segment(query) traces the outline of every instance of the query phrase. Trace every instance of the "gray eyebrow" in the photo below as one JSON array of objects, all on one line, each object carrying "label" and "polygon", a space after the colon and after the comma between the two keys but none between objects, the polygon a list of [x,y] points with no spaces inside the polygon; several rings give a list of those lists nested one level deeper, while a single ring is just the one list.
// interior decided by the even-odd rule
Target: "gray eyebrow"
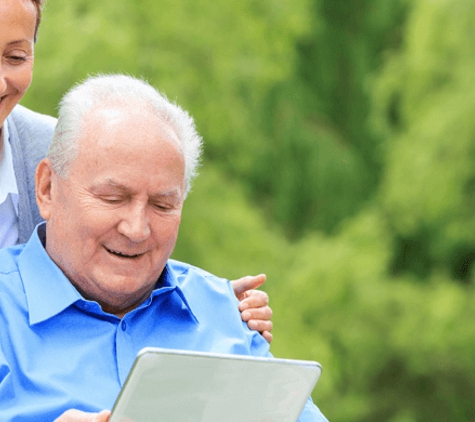
[{"label": "gray eyebrow", "polygon": [[[162,198],[173,197],[175,196],[179,198],[183,195],[182,194],[179,190],[174,188],[168,191],[162,192],[164,193],[150,195],[150,198],[153,200]],[[107,178],[106,179],[106,183],[114,187],[133,193],[134,191],[131,187],[126,184],[120,183],[118,183],[109,177]],[[95,187],[99,187],[99,185],[95,185]]]}]

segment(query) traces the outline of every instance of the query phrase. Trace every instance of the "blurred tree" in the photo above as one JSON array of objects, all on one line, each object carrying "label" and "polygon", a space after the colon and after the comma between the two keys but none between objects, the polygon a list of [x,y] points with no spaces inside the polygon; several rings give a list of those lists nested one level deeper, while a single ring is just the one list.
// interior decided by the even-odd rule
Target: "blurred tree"
[{"label": "blurred tree", "polygon": [[386,169],[381,189],[381,202],[390,221],[397,242],[394,251],[392,267],[395,274],[409,272],[426,279],[435,271],[442,270],[455,279],[465,282],[473,281],[472,267],[475,260],[475,216],[474,212],[475,174],[474,162],[475,158],[475,79],[473,70],[475,66],[475,32],[473,24],[475,17],[475,5],[471,0],[441,1],[417,0],[414,5],[406,33],[404,47],[400,52],[389,57],[375,90],[375,122],[388,141]]},{"label": "blurred tree", "polygon": [[[319,235],[310,236],[296,246],[292,264],[284,269],[279,287],[280,294],[273,297],[275,343],[271,346],[275,355],[320,360],[325,371],[314,392],[314,399],[330,419],[346,422],[419,422],[426,421],[441,422],[449,420],[468,422],[474,420],[475,365],[472,358],[475,335],[475,326],[469,322],[475,317],[475,292],[472,286],[460,286],[444,273],[434,274],[427,284],[417,283],[415,277],[390,278],[387,272],[392,252],[391,230],[385,216],[374,208],[345,223],[339,235],[330,237]],[[286,342],[279,341],[282,335]]]},{"label": "blurred tree", "polygon": [[276,85],[268,97],[263,118],[268,138],[250,171],[255,197],[259,198],[272,217],[286,228],[287,234],[294,238],[315,229],[331,232],[345,219],[356,214],[366,202],[374,196],[381,174],[382,161],[381,138],[374,133],[369,120],[370,101],[369,81],[381,64],[381,53],[386,49],[400,45],[402,23],[406,10],[405,4],[399,0],[380,2],[361,0],[350,2],[339,0],[314,0],[311,8],[312,32],[298,40],[298,59],[291,79]]},{"label": "blurred tree", "polygon": [[274,283],[281,278],[282,267],[290,264],[293,258],[292,247],[279,232],[269,230],[259,209],[248,202],[243,186],[218,169],[206,164],[197,180],[192,192],[185,202],[179,238],[173,256],[202,267],[215,274],[228,278],[239,277],[250,274],[266,273],[271,282],[263,287],[279,295],[279,283]]}]

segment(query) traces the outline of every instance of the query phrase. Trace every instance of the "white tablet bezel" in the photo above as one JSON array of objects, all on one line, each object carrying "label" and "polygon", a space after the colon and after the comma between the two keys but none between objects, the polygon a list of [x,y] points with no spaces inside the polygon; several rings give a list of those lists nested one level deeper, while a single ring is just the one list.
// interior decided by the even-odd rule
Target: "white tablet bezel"
[{"label": "white tablet bezel", "polygon": [[178,422],[267,422],[291,422],[297,420],[321,373],[321,365],[313,361],[308,361],[210,353],[157,348],[145,348],[140,351],[113,408],[110,422],[147,422],[151,421]]}]

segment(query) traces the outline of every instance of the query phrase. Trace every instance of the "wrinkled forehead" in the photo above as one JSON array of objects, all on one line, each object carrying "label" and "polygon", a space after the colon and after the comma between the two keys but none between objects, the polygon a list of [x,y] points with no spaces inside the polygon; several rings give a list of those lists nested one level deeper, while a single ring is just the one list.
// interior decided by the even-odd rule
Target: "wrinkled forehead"
[{"label": "wrinkled forehead", "polygon": [[84,116],[82,128],[77,141],[78,146],[77,154],[71,162],[71,171],[68,178],[72,177],[76,180],[92,180],[112,175],[123,184],[127,184],[127,178],[135,180],[135,187],[139,189],[138,184],[145,188],[152,180],[154,185],[180,186],[180,190],[184,189],[185,183],[185,158],[180,144],[174,130],[152,113],[138,113],[136,109],[130,111],[109,107],[92,110]]},{"label": "wrinkled forehead", "polygon": [[[144,145],[145,140],[155,139],[156,143],[156,148],[160,147],[161,142],[169,142],[176,148],[179,153],[183,155],[183,148],[176,131],[172,123],[155,111],[144,108],[135,107],[130,104],[125,105],[115,103],[108,106],[99,107],[95,107],[86,113],[83,119],[82,129],[82,133],[88,136],[80,136],[80,138],[89,139],[95,139],[95,144],[99,147],[112,147],[118,140],[117,133],[126,134],[137,148],[142,148],[153,147],[153,145]],[[99,137],[93,136],[98,133],[102,134]]]}]

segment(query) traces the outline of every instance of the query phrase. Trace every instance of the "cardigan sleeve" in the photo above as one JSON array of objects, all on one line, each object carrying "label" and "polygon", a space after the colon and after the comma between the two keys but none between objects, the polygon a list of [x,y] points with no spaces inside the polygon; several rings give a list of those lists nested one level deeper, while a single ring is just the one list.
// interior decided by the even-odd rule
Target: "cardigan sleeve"
[{"label": "cardigan sleeve", "polygon": [[56,121],[53,117],[40,114],[32,111],[22,106],[17,105],[7,118],[13,157],[14,170],[19,192],[19,243],[24,243],[28,240],[36,225],[42,221],[36,204],[35,181],[35,174],[37,165],[45,156],[52,138]]}]

